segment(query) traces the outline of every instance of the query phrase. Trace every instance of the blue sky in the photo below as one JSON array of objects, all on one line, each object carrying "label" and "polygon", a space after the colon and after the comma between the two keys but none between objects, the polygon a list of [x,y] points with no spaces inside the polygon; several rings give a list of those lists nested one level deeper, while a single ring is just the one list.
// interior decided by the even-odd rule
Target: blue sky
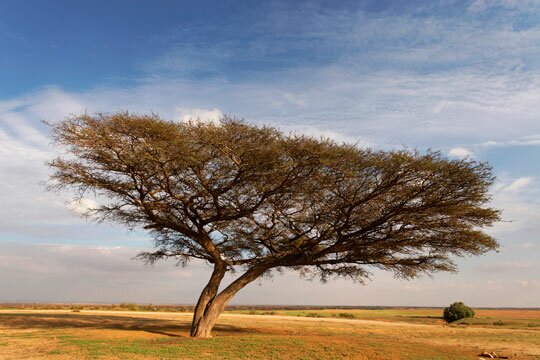
[{"label": "blue sky", "polygon": [[504,221],[489,230],[503,244],[500,252],[473,259],[459,260],[461,272],[404,282],[379,272],[365,287],[339,280],[325,285],[307,282],[291,272],[249,287],[235,300],[240,303],[284,303],[374,305],[443,305],[459,299],[477,306],[540,306],[540,163],[540,0],[400,1],[130,1],[84,1],[35,1],[0,2],[0,187],[4,193],[0,221],[0,301],[132,301],[193,303],[208,274],[208,266],[194,262],[188,268],[177,268],[166,262],[151,269],[129,258],[151,244],[143,232],[130,233],[118,226],[89,224],[76,216],[83,206],[92,206],[91,198],[81,205],[70,204],[68,194],[48,194],[40,184],[49,173],[43,164],[56,153],[40,120],[57,121],[73,113],[127,110],[141,113],[156,112],[164,118],[180,121],[191,118],[211,120],[229,113],[257,124],[270,124],[283,130],[328,137],[380,149],[418,148],[439,150],[448,157],[469,157],[491,163],[498,178],[493,188],[493,205],[503,209]]}]

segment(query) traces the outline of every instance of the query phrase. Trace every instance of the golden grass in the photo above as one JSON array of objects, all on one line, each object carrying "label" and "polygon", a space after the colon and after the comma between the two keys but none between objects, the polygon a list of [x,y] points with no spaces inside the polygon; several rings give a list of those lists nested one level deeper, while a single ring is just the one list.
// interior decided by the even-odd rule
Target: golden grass
[{"label": "golden grass", "polygon": [[[375,320],[428,324],[438,324],[443,325],[445,322],[442,317],[443,309],[439,308],[381,308],[379,309],[329,309],[287,310],[280,309],[272,310],[233,310],[229,313],[257,315],[283,315],[304,317],[327,318],[339,318],[352,319]],[[540,328],[540,310],[536,309],[475,309],[477,316],[473,319],[465,319],[457,324],[465,324],[488,327],[499,327],[501,326],[515,328]]]},{"label": "golden grass", "polygon": [[[448,326],[440,324],[424,324],[370,320],[354,320],[343,318],[307,318],[303,317],[224,314],[215,329],[214,338],[205,340],[195,340],[188,337],[190,313],[162,313],[87,311],[76,313],[65,311],[19,311],[0,311],[0,359],[286,359],[370,359],[438,360],[449,359],[479,359],[476,355],[485,350],[509,356],[513,359],[540,359],[540,330],[533,328],[513,329],[504,327]],[[517,311],[515,319],[522,314]],[[418,316],[424,316],[421,309]]]}]

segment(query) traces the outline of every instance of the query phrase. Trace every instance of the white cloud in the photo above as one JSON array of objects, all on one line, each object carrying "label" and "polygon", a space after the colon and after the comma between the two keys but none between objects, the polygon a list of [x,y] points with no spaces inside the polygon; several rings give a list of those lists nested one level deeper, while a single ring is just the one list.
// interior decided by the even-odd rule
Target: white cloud
[{"label": "white cloud", "polygon": [[289,125],[285,124],[280,127],[282,131],[287,132],[294,134],[301,134],[315,137],[316,138],[325,138],[333,140],[339,143],[355,144],[360,147],[373,147],[377,145],[373,140],[368,138],[364,138],[354,137],[347,134],[320,127],[311,126],[307,126]]},{"label": "white cloud", "polygon": [[503,191],[512,192],[518,192],[532,183],[533,179],[532,177],[521,177],[511,182],[510,184],[503,188]]},{"label": "white cloud", "polygon": [[99,205],[95,200],[88,198],[80,198],[82,199],[77,199],[72,201],[68,203],[68,208],[80,215],[84,215],[95,210],[99,207]]},{"label": "white cloud", "polygon": [[523,11],[532,10],[533,7],[540,5],[540,1],[536,0],[474,0],[469,6],[468,10],[472,12],[482,12],[487,10],[491,8],[498,7]]},{"label": "white cloud", "polygon": [[499,291],[504,289],[504,286],[500,281],[488,280],[483,285],[484,288],[490,291]]},{"label": "white cloud", "polygon": [[501,147],[524,146],[535,146],[540,145],[540,134],[535,135],[529,135],[518,139],[514,139],[499,141],[494,141],[492,140],[484,142],[478,145],[481,147],[488,148],[497,147]]},{"label": "white cloud", "polygon": [[177,108],[176,111],[179,114],[178,117],[181,122],[196,121],[208,122],[216,124],[219,124],[219,120],[223,117],[223,113],[218,109],[206,110],[208,109],[191,109]]},{"label": "white cloud", "polygon": [[43,90],[32,93],[26,98],[29,105],[26,111],[36,119],[54,122],[61,120],[67,116],[75,114],[80,114],[86,111],[86,107],[84,102],[77,94],[73,94],[63,91],[57,87],[48,87]]},{"label": "white cloud", "polygon": [[538,280],[516,280],[515,282],[519,287],[527,289],[537,288],[540,287],[540,281]]},{"label": "white cloud", "polygon": [[[237,29],[234,23],[216,33],[220,40],[209,44],[186,41],[186,33],[200,30],[183,28],[170,36],[171,50],[162,56],[165,61],[157,60],[152,69],[164,87],[171,74],[184,79],[191,79],[190,74],[200,75],[200,68],[211,69],[213,75],[200,79],[189,94],[177,93],[179,98],[191,101],[186,107],[209,108],[217,107],[225,112],[245,117],[249,120],[324,128],[356,138],[374,138],[378,144],[434,147],[505,140],[540,132],[537,115],[540,110],[540,75],[534,61],[537,57],[540,28],[529,27],[515,31],[512,25],[517,20],[512,16],[481,19],[474,16],[446,17],[428,17],[384,14],[374,17],[364,12],[318,11],[317,7],[305,7],[285,12],[282,8],[268,5],[268,10],[253,29],[253,34],[241,43],[233,35]],[[472,6],[483,7],[499,6],[514,7],[531,1],[487,0]],[[307,61],[297,55],[299,49],[322,57],[321,61]],[[249,77],[241,71],[230,77],[230,69],[240,64],[249,69]],[[180,58],[178,72],[173,71]],[[292,63],[281,63],[290,58]]]},{"label": "white cloud", "polygon": [[[55,121],[77,112],[112,112],[122,109],[143,113],[157,111],[161,117],[183,121],[192,118],[215,122],[224,113],[244,118],[248,121],[275,125],[284,129],[307,130],[314,128],[346,135],[348,139],[361,140],[368,139],[382,147],[445,147],[457,143],[469,143],[502,142],[520,138],[531,142],[538,139],[524,139],[531,133],[540,133],[540,124],[534,114],[540,112],[540,85],[540,74],[506,74],[494,75],[488,72],[454,70],[427,75],[381,71],[367,73],[344,67],[325,67],[314,73],[312,69],[297,70],[274,79],[255,79],[248,82],[223,83],[204,79],[194,88],[190,82],[158,79],[141,81],[134,89],[93,89],[78,93],[65,93],[58,89],[46,89],[31,96],[7,101],[20,103],[18,107],[12,107],[9,113],[11,119],[18,118],[19,130],[13,127],[14,120],[3,119],[4,129],[9,129],[43,144],[46,140],[35,131],[44,132],[39,121],[43,119]],[[441,100],[452,104],[433,114],[433,109]],[[285,99],[284,93],[293,94],[293,101]]]},{"label": "white cloud", "polygon": [[498,236],[503,236],[510,243],[527,241],[531,241],[540,230],[540,208],[537,204],[531,203],[521,199],[511,199],[511,197],[501,196],[496,196],[492,205],[496,208],[501,209],[503,221],[496,223],[490,232]]},{"label": "white cloud", "polygon": [[540,189],[532,176],[513,178],[508,177],[508,174],[499,174],[499,179],[492,191],[493,195],[492,206],[502,210],[502,215],[503,221],[496,224],[491,231],[498,235],[507,234],[509,241],[523,243],[536,242],[536,235],[540,230],[540,199],[538,196]]},{"label": "white cloud", "polygon": [[421,292],[426,291],[426,288],[422,286],[415,284],[405,284],[400,287],[400,288],[405,291],[414,292]]},{"label": "white cloud", "polygon": [[295,105],[301,108],[305,108],[306,107],[306,103],[301,94],[294,94],[286,92],[283,95],[286,100]]},{"label": "white cloud", "polygon": [[449,154],[449,156],[460,158],[460,159],[465,158],[471,158],[473,157],[473,153],[469,150],[463,147],[458,147],[450,149]]}]

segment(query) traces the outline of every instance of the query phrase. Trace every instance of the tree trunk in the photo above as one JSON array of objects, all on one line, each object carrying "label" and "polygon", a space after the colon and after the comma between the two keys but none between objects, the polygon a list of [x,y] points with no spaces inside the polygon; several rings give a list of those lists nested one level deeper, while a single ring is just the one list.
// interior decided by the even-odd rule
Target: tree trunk
[{"label": "tree trunk", "polygon": [[193,337],[200,338],[210,338],[212,329],[216,322],[219,316],[225,307],[226,303],[223,299],[214,298],[211,302],[209,302],[205,310],[206,310],[202,315],[196,325],[192,325],[191,334],[189,334]]},{"label": "tree trunk", "polygon": [[[220,293],[211,297],[207,297],[205,294],[214,276],[215,270],[209,283],[205,288],[196,307],[190,335],[197,338],[207,338],[211,337],[211,332],[219,316],[223,311],[226,305],[237,292],[264,273],[270,267],[258,265],[251,268],[228,286]],[[203,297],[207,300],[204,307],[204,311],[201,311],[200,306],[201,300]],[[220,282],[223,277],[221,274]]]},{"label": "tree trunk", "polygon": [[224,276],[226,269],[224,265],[216,263],[212,274],[210,279],[208,283],[203,290],[199,298],[196,306],[194,312],[191,328],[190,335],[193,336],[197,336],[199,325],[202,318],[208,310],[208,306],[215,298],[218,292],[219,286]]}]

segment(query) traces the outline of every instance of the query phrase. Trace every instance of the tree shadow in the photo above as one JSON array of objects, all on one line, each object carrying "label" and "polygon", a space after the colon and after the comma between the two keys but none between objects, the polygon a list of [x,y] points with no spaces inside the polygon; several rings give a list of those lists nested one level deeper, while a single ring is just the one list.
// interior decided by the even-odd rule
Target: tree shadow
[{"label": "tree shadow", "polygon": [[[122,316],[95,314],[86,313],[82,314],[75,313],[71,314],[65,314],[45,313],[41,314],[23,313],[0,313],[0,327],[15,329],[82,329],[121,330],[132,331],[140,331],[172,337],[189,337],[190,322],[183,319],[174,320],[133,316]],[[252,333],[253,329],[242,328],[230,325],[217,324],[214,328],[214,332],[225,333]]]}]

